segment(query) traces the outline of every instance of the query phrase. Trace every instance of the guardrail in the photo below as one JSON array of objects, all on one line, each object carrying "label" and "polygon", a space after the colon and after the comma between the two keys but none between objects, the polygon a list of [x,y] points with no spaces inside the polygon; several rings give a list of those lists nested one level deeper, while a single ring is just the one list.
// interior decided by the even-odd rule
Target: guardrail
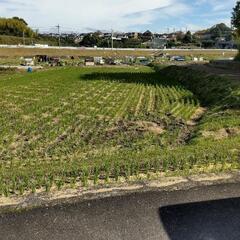
[{"label": "guardrail", "polygon": [[239,50],[235,49],[204,49],[200,48],[192,49],[151,49],[133,48],[102,48],[78,47],[67,47],[49,46],[41,46],[23,45],[0,45],[0,48],[18,48],[37,49],[53,49],[80,50],[92,50],[113,51],[111,50],[118,51],[151,51],[149,52],[156,51],[187,51],[185,52],[192,51],[202,51],[209,52],[207,51],[226,52],[236,52]]}]

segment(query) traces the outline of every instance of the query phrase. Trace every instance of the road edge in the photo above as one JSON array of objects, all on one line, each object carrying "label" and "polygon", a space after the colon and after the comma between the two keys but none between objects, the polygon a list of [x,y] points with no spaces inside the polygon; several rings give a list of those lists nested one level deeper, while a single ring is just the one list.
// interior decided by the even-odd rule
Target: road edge
[{"label": "road edge", "polygon": [[100,186],[89,188],[67,189],[59,191],[56,190],[49,193],[42,191],[34,194],[30,193],[23,196],[4,197],[0,197],[0,213],[14,212],[28,210],[35,208],[47,207],[64,204],[72,204],[78,202],[100,199],[111,197],[116,197],[135,193],[156,191],[161,192],[165,191],[169,192],[183,190],[187,190],[198,187],[202,187],[214,185],[240,183],[240,170],[235,172],[227,173],[216,173],[196,175],[185,177],[163,177],[156,180],[141,180],[133,182],[111,184],[107,186]]}]

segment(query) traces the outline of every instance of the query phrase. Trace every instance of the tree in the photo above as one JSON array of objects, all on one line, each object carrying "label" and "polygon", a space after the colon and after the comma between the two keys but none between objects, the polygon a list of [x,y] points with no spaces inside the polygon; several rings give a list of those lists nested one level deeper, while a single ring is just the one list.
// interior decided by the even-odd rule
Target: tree
[{"label": "tree", "polygon": [[178,42],[182,42],[184,38],[185,34],[181,31],[180,31],[176,33],[176,39]]},{"label": "tree", "polygon": [[193,38],[191,33],[189,30],[185,35],[183,39],[183,43],[192,43]]},{"label": "tree", "polygon": [[212,39],[214,39],[219,38],[223,36],[223,32],[222,32],[221,28],[220,28],[217,26],[211,31],[212,35]]},{"label": "tree", "polygon": [[240,1],[237,1],[236,5],[233,10],[232,17],[232,25],[236,30],[237,36],[240,37]]},{"label": "tree", "polygon": [[153,35],[151,31],[148,30],[142,34],[142,37],[143,41],[148,41],[152,39]]},{"label": "tree", "polygon": [[[234,9],[233,8],[232,19],[232,25],[236,30],[236,37],[239,41],[240,37],[240,1],[237,1],[237,3]],[[239,51],[238,56],[237,54],[236,60],[240,61],[240,42],[238,45]]]},{"label": "tree", "polygon": [[89,34],[85,35],[83,39],[80,44],[81,45],[86,47],[90,47],[99,46],[101,41],[98,35],[94,33],[95,34]]},{"label": "tree", "polygon": [[17,17],[13,17],[14,20],[16,20],[20,21],[26,25],[27,26],[28,26],[27,22],[22,18]]},{"label": "tree", "polygon": [[21,37],[23,34],[24,32],[26,37],[31,37],[35,36],[35,33],[28,27],[26,21],[17,17],[13,17],[15,18],[0,18],[0,35],[4,35],[17,36]]}]

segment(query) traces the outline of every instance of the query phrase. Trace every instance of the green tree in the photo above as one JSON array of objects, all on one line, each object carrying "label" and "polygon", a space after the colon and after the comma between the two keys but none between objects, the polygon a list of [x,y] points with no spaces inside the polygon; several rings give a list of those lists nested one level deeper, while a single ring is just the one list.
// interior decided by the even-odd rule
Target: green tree
[{"label": "green tree", "polygon": [[191,33],[189,30],[185,35],[183,39],[183,43],[192,43],[193,38]]},{"label": "green tree", "polygon": [[238,37],[240,37],[240,1],[237,1],[236,5],[233,10],[232,17],[232,25],[236,30],[236,34],[237,32]]},{"label": "green tree", "polygon": [[81,46],[90,47],[99,46],[101,42],[101,40],[97,34],[93,33],[94,34],[89,34],[85,35],[83,39],[80,44]]},{"label": "green tree", "polygon": [[212,38],[214,39],[219,38],[223,36],[223,33],[220,27],[218,26],[216,26],[212,31]]},{"label": "green tree", "polygon": [[26,25],[27,27],[28,25],[28,23],[22,18],[17,17],[13,17],[14,20],[16,20],[20,21]]},{"label": "green tree", "polygon": [[233,9],[232,18],[232,25],[235,29],[236,30],[236,34],[235,38],[236,36],[238,43],[239,52],[236,58],[236,60],[240,61],[240,1],[237,1],[235,8]]},{"label": "green tree", "polygon": [[0,35],[19,36],[19,37],[23,35],[23,31],[26,37],[33,37],[36,35],[35,32],[33,32],[31,28],[28,27],[26,21],[17,17],[13,17],[15,18],[0,18]]}]

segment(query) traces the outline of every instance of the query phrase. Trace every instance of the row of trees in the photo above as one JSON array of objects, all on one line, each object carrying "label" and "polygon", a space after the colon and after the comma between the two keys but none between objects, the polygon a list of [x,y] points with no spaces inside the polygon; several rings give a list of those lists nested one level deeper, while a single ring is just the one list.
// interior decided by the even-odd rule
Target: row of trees
[{"label": "row of trees", "polygon": [[236,31],[235,30],[236,37],[240,37],[240,1],[237,1],[236,5],[233,10],[232,17],[232,24]]}]

